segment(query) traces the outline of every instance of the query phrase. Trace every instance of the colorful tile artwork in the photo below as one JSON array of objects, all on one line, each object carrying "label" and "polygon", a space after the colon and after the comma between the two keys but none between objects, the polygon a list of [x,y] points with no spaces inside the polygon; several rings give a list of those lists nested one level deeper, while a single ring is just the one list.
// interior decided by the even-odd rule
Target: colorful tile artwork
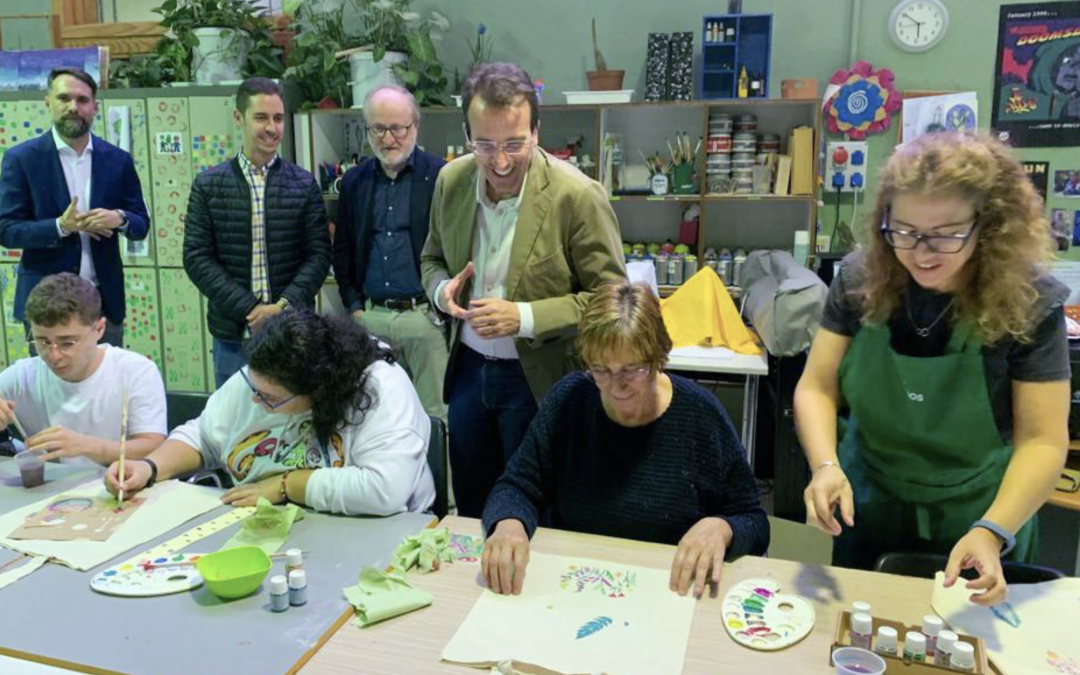
[{"label": "colorful tile artwork", "polygon": [[30,355],[24,328],[22,322],[15,319],[13,314],[17,271],[17,264],[0,264],[0,295],[2,295],[4,334],[6,349],[6,358],[8,363],[12,363],[19,359]]},{"label": "colorful tile artwork", "polygon": [[204,357],[202,305],[200,296],[183,269],[158,269],[160,285],[164,350],[164,370],[166,389],[173,391],[205,391],[207,386],[206,375],[206,364]]},{"label": "colorful tile artwork", "polygon": [[200,135],[192,137],[192,152],[193,174],[197,175],[202,172],[233,157],[239,151],[232,134],[217,134],[215,135]]},{"label": "colorful tile artwork", "polygon": [[124,347],[144,355],[154,361],[160,371],[162,366],[162,352],[159,310],[160,306],[157,281],[157,276],[152,268],[125,268],[126,313],[125,322]]},{"label": "colorful tile artwork", "polygon": [[[152,148],[150,155],[152,171],[153,217],[157,264],[164,266],[183,267],[183,221],[192,179],[191,159],[186,152],[163,154]],[[177,133],[186,136],[190,130],[187,98],[152,98],[147,101],[148,120],[147,129],[149,138],[156,138],[158,134]]]}]

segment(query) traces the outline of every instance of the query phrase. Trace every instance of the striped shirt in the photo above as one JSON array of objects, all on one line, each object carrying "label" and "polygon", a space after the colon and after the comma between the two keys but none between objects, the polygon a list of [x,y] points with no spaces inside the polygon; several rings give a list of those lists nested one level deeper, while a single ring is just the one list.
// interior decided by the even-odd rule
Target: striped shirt
[{"label": "striped shirt", "polygon": [[251,288],[252,293],[260,302],[267,303],[271,300],[269,284],[268,262],[266,251],[265,214],[265,200],[266,180],[269,170],[278,160],[277,154],[260,169],[254,166],[241,150],[238,157],[242,169],[250,188],[251,197],[252,233]]}]

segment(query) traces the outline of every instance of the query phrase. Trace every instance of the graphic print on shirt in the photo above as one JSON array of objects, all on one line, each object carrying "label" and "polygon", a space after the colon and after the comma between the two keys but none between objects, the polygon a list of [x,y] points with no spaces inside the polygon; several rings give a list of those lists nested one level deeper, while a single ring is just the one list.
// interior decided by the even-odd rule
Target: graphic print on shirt
[{"label": "graphic print on shirt", "polygon": [[[330,445],[333,451],[333,457],[328,449],[322,447],[316,442],[309,446],[307,442],[311,431],[311,420],[304,420],[295,431],[288,426],[253,432],[236,444],[227,456],[226,467],[237,483],[243,482],[249,475],[256,462],[261,458],[268,458],[269,463],[291,469],[313,469],[330,467],[339,468],[344,466],[344,442],[338,431],[331,434]],[[284,436],[293,437],[291,441]]]}]

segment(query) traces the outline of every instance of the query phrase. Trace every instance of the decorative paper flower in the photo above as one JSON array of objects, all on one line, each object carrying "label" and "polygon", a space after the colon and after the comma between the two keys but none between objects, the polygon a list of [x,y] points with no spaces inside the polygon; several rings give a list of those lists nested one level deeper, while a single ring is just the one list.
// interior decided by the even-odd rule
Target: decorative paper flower
[{"label": "decorative paper flower", "polygon": [[888,69],[874,70],[869,62],[861,61],[854,63],[851,70],[838,70],[830,80],[830,84],[840,87],[826,102],[824,110],[829,131],[835,134],[844,133],[850,140],[864,140],[869,134],[882,132],[890,126],[892,114],[900,109],[903,96],[893,88],[894,74]]}]

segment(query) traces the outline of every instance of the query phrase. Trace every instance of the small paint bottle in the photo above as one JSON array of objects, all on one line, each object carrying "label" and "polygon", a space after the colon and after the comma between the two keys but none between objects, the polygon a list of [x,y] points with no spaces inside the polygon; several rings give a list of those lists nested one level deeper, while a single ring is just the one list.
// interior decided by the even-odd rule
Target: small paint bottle
[{"label": "small paint bottle", "polygon": [[871,649],[873,634],[872,618],[869,614],[863,613],[856,613],[851,616],[851,623],[850,638],[851,646],[867,650]]},{"label": "small paint bottle", "polygon": [[881,655],[892,656],[897,656],[898,652],[898,634],[895,628],[887,626],[880,626],[878,629],[875,643],[876,647],[876,652]]},{"label": "small paint bottle", "polygon": [[954,632],[943,628],[938,634],[935,652],[935,657],[934,661],[935,665],[948,667],[954,644],[959,641],[959,636]]},{"label": "small paint bottle", "polygon": [[289,599],[289,604],[293,606],[301,606],[307,603],[307,589],[306,574],[304,570],[300,569],[289,573],[288,577]]},{"label": "small paint bottle", "polygon": [[286,576],[294,570],[303,569],[303,564],[302,553],[301,549],[295,548],[286,550],[285,568]]},{"label": "small paint bottle", "polygon": [[919,632],[909,631],[905,634],[903,658],[906,660],[925,662],[926,658],[926,636]]},{"label": "small paint bottle", "polygon": [[277,575],[270,578],[270,600],[271,610],[275,612],[282,612],[287,610],[289,606],[289,593],[288,584],[285,576]]},{"label": "small paint bottle", "polygon": [[943,629],[944,625],[943,621],[935,615],[924,615],[922,623],[922,632],[926,637],[926,656],[928,660],[932,660],[935,655],[936,645],[939,633]]},{"label": "small paint bottle", "polygon": [[861,613],[868,614],[872,614],[871,609],[871,604],[863,601],[854,601],[851,606],[851,614]]},{"label": "small paint bottle", "polygon": [[970,672],[974,671],[975,666],[974,647],[972,644],[958,640],[953,646],[950,658],[950,667],[955,670]]}]

